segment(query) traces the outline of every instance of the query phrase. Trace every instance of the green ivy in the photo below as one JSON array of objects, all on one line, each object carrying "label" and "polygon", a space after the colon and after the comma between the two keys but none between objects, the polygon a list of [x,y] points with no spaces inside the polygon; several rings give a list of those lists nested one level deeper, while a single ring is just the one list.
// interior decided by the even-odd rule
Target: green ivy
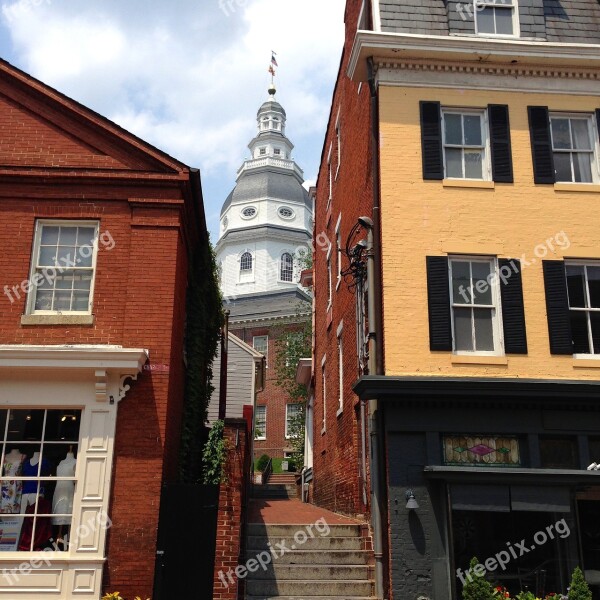
[{"label": "green ivy", "polygon": [[184,398],[184,411],[180,451],[180,480],[184,483],[195,483],[202,478],[202,451],[206,436],[207,411],[212,392],[213,361],[216,355],[220,332],[223,321],[222,300],[218,284],[216,261],[212,247],[200,244],[198,250],[191,260],[187,293],[187,305],[185,341],[185,351],[187,363]]},{"label": "green ivy", "polygon": [[227,457],[227,442],[224,438],[224,420],[218,420],[213,425],[203,450],[202,457],[203,468],[202,471],[202,483],[216,485],[227,482],[226,472],[223,468]]}]

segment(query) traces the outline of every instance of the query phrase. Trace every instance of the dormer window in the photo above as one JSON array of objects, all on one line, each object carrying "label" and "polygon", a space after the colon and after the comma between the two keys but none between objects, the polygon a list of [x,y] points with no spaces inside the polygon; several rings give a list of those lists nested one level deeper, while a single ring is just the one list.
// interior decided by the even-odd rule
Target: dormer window
[{"label": "dormer window", "polygon": [[498,36],[518,36],[519,32],[518,11],[517,0],[474,0],[474,7],[476,34]]}]

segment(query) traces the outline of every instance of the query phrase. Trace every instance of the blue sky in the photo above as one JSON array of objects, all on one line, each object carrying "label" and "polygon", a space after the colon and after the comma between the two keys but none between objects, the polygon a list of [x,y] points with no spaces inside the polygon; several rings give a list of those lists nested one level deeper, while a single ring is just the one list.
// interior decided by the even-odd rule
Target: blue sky
[{"label": "blue sky", "polygon": [[256,110],[268,95],[270,50],[278,52],[277,97],[288,113],[288,134],[296,146],[294,155],[310,182],[316,178],[329,107],[342,49],[344,0],[132,0],[8,0],[0,3],[0,57],[95,110],[187,164],[201,169],[208,226],[215,242],[220,206],[235,183],[235,173],[248,153],[246,146],[255,133]]}]

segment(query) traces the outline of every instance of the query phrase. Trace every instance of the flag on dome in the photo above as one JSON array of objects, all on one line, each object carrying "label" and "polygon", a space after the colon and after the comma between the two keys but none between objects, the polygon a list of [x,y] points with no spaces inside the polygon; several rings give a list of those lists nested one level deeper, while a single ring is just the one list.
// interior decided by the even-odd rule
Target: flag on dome
[{"label": "flag on dome", "polygon": [[277,67],[278,67],[278,64],[276,58],[276,52],[272,51],[271,64]]}]

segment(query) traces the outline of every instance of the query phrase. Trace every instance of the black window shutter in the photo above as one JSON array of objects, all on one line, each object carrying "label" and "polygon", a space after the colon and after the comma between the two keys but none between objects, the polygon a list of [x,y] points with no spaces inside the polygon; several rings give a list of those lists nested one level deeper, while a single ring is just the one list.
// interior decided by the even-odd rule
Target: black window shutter
[{"label": "black window shutter", "polygon": [[533,160],[534,174],[534,182],[537,184],[551,184],[555,182],[555,176],[550,131],[550,125],[548,107],[530,106],[528,109],[530,133]]},{"label": "black window shutter", "polygon": [[426,256],[427,272],[430,349],[434,351],[452,351],[451,315],[448,266],[448,257],[434,257]]},{"label": "black window shutter", "polygon": [[502,318],[504,335],[505,354],[527,354],[527,341],[521,270],[520,261],[515,259],[498,259],[502,308]]},{"label": "black window shutter", "polygon": [[550,347],[551,354],[573,355],[573,344],[570,319],[565,265],[563,261],[543,261],[543,267],[547,313]]},{"label": "black window shutter", "polygon": [[600,138],[600,109],[596,109],[595,114],[596,112],[597,130]]},{"label": "black window shutter", "polygon": [[489,105],[488,110],[490,133],[490,139],[493,179],[495,182],[508,183],[513,183],[513,174],[509,114],[508,106],[504,105]]},{"label": "black window shutter", "polygon": [[441,119],[441,106],[439,102],[430,102],[420,101],[420,108],[422,151],[423,179],[428,180],[442,180],[444,176]]}]

